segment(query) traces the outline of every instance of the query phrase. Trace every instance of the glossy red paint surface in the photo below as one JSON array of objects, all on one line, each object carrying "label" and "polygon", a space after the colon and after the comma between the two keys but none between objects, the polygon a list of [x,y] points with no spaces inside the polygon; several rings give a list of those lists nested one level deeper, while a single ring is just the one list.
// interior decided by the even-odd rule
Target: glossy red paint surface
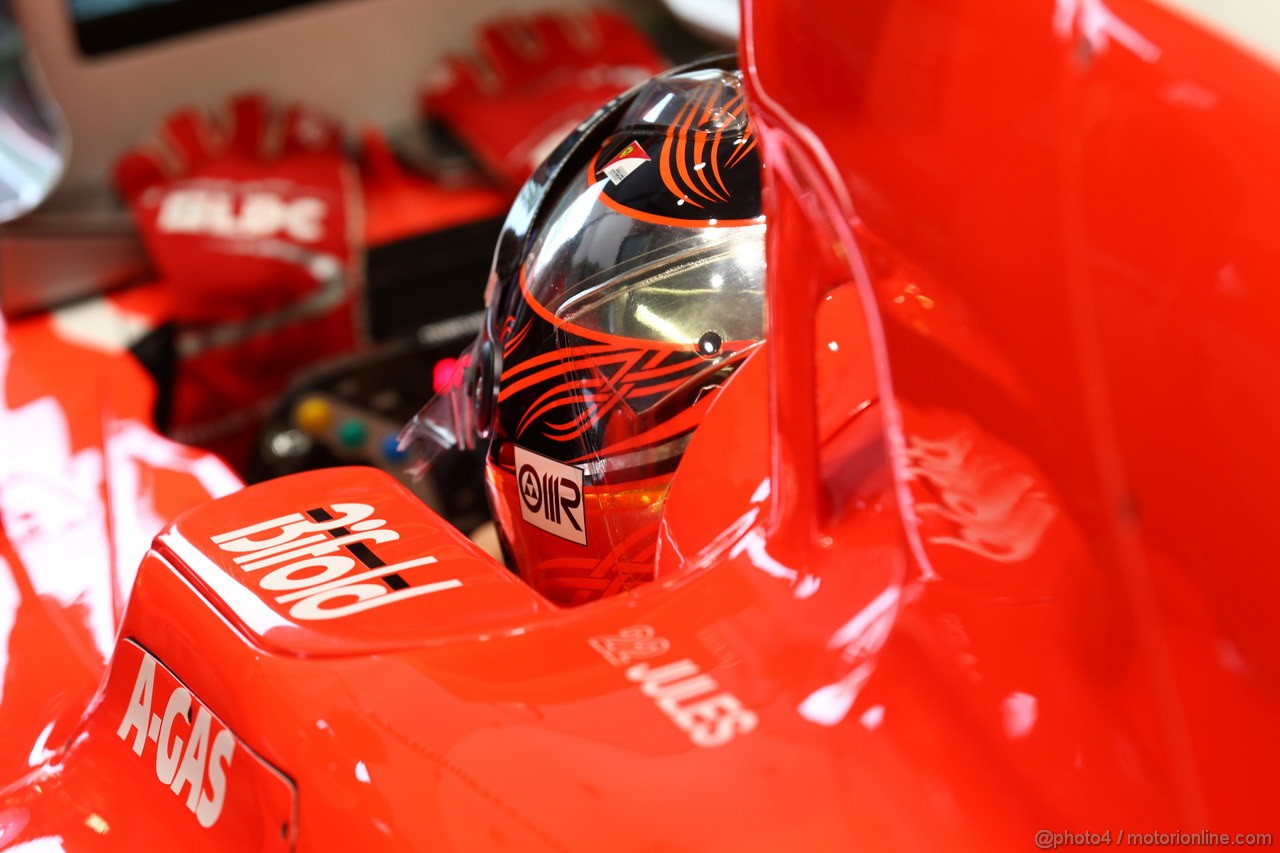
[{"label": "glossy red paint surface", "polygon": [[[292,782],[256,756],[172,674],[138,645],[126,640],[116,647],[103,688],[101,701],[71,747],[82,741],[119,740],[141,768],[154,773],[157,785],[112,788],[102,782],[120,773],[112,755],[89,751],[50,781],[39,771],[9,799],[0,826],[6,837],[20,833],[57,838],[67,847],[111,845],[132,837],[131,846],[140,850],[153,836],[152,815],[177,805],[202,830],[183,846],[201,850],[259,849],[288,850],[295,838],[296,796]],[[70,824],[65,820],[70,813],[82,819]],[[223,813],[236,816],[234,820],[221,820]]]},{"label": "glossy red paint surface", "polygon": [[[936,653],[952,647],[954,674],[1006,729],[996,749],[1044,807],[1076,827],[1110,816],[1173,825],[1264,829],[1276,813],[1276,648],[1268,603],[1277,592],[1268,522],[1276,391],[1274,319],[1280,161],[1275,157],[1280,81],[1274,70],[1144,2],[997,4],[959,1],[940,3],[866,3],[798,15],[778,4],[756,4],[751,18],[755,93],[775,126],[774,149],[789,149],[812,184],[826,185],[825,212],[849,226],[838,236],[880,318],[899,435],[889,442],[911,491],[906,533],[918,543],[920,598],[900,619],[898,634],[934,635]],[[803,44],[810,61],[788,63]]]},{"label": "glossy red paint surface", "polygon": [[[89,348],[64,336],[66,317],[47,316],[0,327],[0,553],[0,691],[0,772],[11,781],[47,759],[69,736],[97,687],[111,650],[138,563],[155,534],[180,511],[240,487],[237,479],[216,457],[173,444],[150,428],[152,388],[146,374],[128,356]],[[148,308],[135,298],[130,306],[141,317]]]},{"label": "glossy red paint surface", "polygon": [[[736,373],[687,450],[664,517],[656,583],[580,608],[556,609],[505,577],[435,516],[374,475],[339,471],[280,481],[198,507],[171,526],[142,561],[120,632],[123,661],[150,652],[209,717],[236,737],[224,810],[205,828],[197,812],[219,787],[206,754],[194,813],[156,765],[161,738],[138,756],[116,684],[90,705],[103,659],[54,644],[48,660],[83,660],[76,689],[22,720],[60,719],[43,752],[13,758],[0,800],[0,840],[53,839],[68,847],[212,846],[222,831],[257,826],[260,847],[288,840],[301,849],[1030,849],[1037,832],[1275,832],[1278,699],[1268,507],[1277,376],[1268,278],[1277,268],[1280,77],[1201,31],[1142,2],[835,2],[747,4],[745,59],[768,164],[770,343]],[[328,556],[342,504],[373,507],[347,534],[394,530],[398,538],[363,542],[391,566],[434,556],[391,585],[293,607],[375,566],[300,562]],[[42,395],[75,399],[67,379],[38,376],[31,391],[6,390],[12,412]],[[277,771],[296,789],[296,816],[285,824]],[[457,578],[460,585],[393,601],[395,592]],[[300,618],[367,600],[381,604],[332,618]],[[36,329],[11,351],[47,345]],[[54,690],[49,670],[29,690]]]}]

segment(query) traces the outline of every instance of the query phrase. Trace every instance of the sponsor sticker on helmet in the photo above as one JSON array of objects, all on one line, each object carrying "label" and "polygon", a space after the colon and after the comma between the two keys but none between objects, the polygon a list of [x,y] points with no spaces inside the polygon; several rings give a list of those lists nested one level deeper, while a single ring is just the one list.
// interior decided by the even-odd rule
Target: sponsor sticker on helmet
[{"label": "sponsor sticker on helmet", "polygon": [[601,168],[612,183],[617,185],[643,164],[651,159],[638,142],[633,141]]},{"label": "sponsor sticker on helmet", "polygon": [[514,450],[517,480],[523,521],[545,531],[580,545],[587,545],[587,535],[583,495],[583,470],[516,446]]}]

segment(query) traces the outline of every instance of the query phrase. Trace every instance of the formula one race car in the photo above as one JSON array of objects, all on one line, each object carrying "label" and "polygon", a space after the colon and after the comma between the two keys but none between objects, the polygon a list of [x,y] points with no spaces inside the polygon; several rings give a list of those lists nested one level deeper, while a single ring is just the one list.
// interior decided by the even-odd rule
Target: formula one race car
[{"label": "formula one race car", "polygon": [[479,332],[394,442],[406,465],[428,478],[469,453],[482,473],[502,560],[482,548],[392,476],[369,467],[327,467],[244,486],[216,456],[163,439],[150,426],[154,380],[128,352],[105,353],[68,334],[65,311],[10,322],[0,352],[0,644],[0,846],[13,849],[993,850],[1108,845],[1272,845],[1276,828],[1280,680],[1270,515],[1280,367],[1272,330],[1280,299],[1267,283],[1280,269],[1280,41],[1207,5],[1128,0],[746,1],[738,58],[701,60],[633,87],[598,110],[546,156],[518,195],[499,236]]}]

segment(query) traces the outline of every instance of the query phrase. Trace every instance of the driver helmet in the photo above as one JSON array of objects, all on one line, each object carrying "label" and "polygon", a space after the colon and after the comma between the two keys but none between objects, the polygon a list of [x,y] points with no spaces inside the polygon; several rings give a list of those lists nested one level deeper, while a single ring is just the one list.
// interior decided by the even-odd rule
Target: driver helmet
[{"label": "driver helmet", "polygon": [[485,449],[485,482],[491,509],[509,566],[553,602],[569,606],[617,593],[653,579],[659,523],[671,480],[696,428],[726,380],[763,339],[765,254],[758,141],[745,105],[741,74],[722,61],[662,74],[605,106],[559,146],[522,189],[503,228],[487,290],[485,324],[448,384],[403,430],[401,445],[419,444],[419,473],[453,449]]}]

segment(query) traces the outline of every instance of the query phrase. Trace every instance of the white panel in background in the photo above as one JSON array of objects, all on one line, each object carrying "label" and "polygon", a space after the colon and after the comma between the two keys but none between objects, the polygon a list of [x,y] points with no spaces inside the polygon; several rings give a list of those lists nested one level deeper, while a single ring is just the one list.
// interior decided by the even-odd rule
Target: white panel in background
[{"label": "white panel in background", "polygon": [[1157,5],[1162,6],[1200,25],[1273,66],[1280,67],[1280,3],[1275,0],[1152,0]]}]

